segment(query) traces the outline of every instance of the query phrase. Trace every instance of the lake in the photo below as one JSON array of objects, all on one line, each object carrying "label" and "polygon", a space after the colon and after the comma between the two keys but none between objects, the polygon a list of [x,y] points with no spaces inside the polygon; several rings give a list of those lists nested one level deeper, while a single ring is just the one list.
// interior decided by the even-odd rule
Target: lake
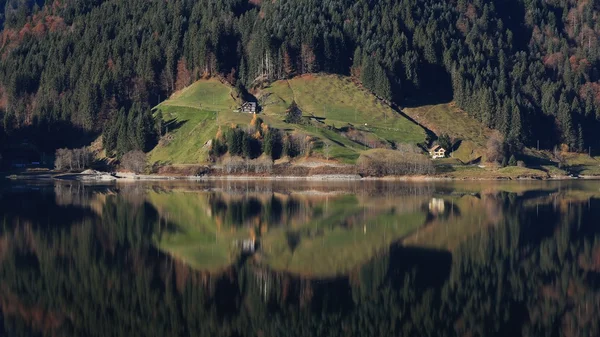
[{"label": "lake", "polygon": [[98,185],[69,182],[42,183],[1,182],[0,191],[0,335],[9,336],[487,336],[600,336],[600,182],[575,180],[548,182],[289,182],[245,182],[241,181],[141,183]]}]

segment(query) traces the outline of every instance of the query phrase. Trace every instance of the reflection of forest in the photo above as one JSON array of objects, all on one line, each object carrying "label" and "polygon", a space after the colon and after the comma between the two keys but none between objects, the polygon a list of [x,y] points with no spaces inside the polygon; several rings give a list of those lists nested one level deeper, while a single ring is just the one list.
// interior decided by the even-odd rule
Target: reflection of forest
[{"label": "reflection of forest", "polygon": [[[163,222],[156,207],[115,190],[92,190],[91,199],[102,197],[101,209],[95,202],[82,202],[75,206],[58,200],[54,188],[1,193],[0,218],[3,224],[0,241],[0,334],[10,336],[256,336],[399,336],[600,336],[600,233],[600,198],[566,198],[571,194],[554,191],[539,193],[498,193],[482,195],[442,194],[442,198],[451,205],[453,197],[462,216],[469,210],[456,200],[482,200],[481,206],[492,202],[502,215],[476,233],[456,242],[451,251],[395,245],[343,276],[326,279],[312,279],[254,264],[234,265],[217,274],[199,271],[155,249],[155,237],[178,231],[177,225]],[[422,230],[442,225],[453,214],[428,217],[429,222]]]}]

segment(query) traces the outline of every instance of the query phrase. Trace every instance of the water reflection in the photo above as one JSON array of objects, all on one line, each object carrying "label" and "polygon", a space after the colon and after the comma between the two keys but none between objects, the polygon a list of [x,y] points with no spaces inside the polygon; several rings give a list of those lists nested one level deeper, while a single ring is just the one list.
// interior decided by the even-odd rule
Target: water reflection
[{"label": "water reflection", "polygon": [[[0,311],[0,331],[9,336],[205,336],[340,336],[466,336],[599,336],[600,290],[600,186],[599,182],[495,184],[458,183],[414,184],[367,183],[297,184],[224,182],[212,184],[142,184],[89,187],[81,184],[10,185],[0,188]],[[258,243],[256,252],[243,253],[239,242],[251,239]]]}]

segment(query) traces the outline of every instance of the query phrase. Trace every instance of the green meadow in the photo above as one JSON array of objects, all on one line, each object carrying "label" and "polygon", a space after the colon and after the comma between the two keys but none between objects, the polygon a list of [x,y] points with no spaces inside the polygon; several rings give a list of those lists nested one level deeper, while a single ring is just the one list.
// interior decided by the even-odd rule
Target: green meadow
[{"label": "green meadow", "polygon": [[[326,157],[346,163],[353,163],[365,148],[363,144],[349,139],[340,133],[338,128],[351,126],[370,139],[386,143],[405,143],[416,144],[425,140],[425,131],[417,125],[377,99],[374,95],[359,86],[346,77],[331,75],[312,75],[276,82],[255,93],[263,109],[259,115],[269,126],[284,130],[289,133],[298,133],[313,137],[314,141],[313,156]],[[215,137],[219,127],[244,126],[250,123],[252,115],[233,111],[241,104],[232,97],[232,88],[214,79],[198,81],[174,95],[159,105],[155,109],[162,112],[167,134],[150,153],[150,163],[158,162],[166,164],[197,164],[206,163],[208,159],[208,141]],[[284,122],[286,111],[294,100],[305,116],[302,124],[289,124]],[[309,118],[318,116],[318,120]]]}]

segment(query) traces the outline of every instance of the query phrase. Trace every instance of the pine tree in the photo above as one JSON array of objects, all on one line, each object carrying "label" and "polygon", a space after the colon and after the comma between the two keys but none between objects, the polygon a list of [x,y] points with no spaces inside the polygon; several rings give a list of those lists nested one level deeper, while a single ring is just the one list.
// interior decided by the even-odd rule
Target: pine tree
[{"label": "pine tree", "polygon": [[574,132],[573,127],[572,117],[570,113],[570,106],[568,103],[565,92],[563,92],[560,97],[558,107],[558,115],[561,125],[562,132],[563,136],[563,142],[569,146],[569,147],[574,148],[576,144],[576,140]]},{"label": "pine tree", "polygon": [[583,152],[585,148],[585,144],[584,140],[583,129],[581,124],[578,125],[578,129],[577,136],[578,136],[577,143],[577,147],[579,152]]},{"label": "pine tree", "polygon": [[156,115],[155,119],[155,123],[156,131],[159,137],[161,137],[163,134],[163,127],[164,123],[162,111],[159,109]]},{"label": "pine tree", "polygon": [[362,63],[363,66],[361,74],[361,81],[364,86],[369,89],[372,90],[374,89],[376,81],[375,76],[375,69],[374,64],[372,59],[368,57],[364,57]]},{"label": "pine tree", "polygon": [[119,115],[118,125],[117,142],[116,147],[117,157],[119,158],[130,150],[129,141],[128,129],[127,124],[127,120],[124,113]]},{"label": "pine tree", "polygon": [[522,143],[522,122],[521,111],[518,105],[513,101],[512,104],[511,115],[512,115],[510,128],[508,140],[509,140],[509,143]]},{"label": "pine tree", "polygon": [[391,101],[392,97],[392,89],[390,81],[384,69],[380,65],[376,65],[376,89],[375,91],[379,96],[388,101]]},{"label": "pine tree", "polygon": [[246,132],[244,132],[242,138],[242,153],[244,157],[250,159],[253,157],[252,144],[252,139],[250,135]]},{"label": "pine tree", "polygon": [[355,49],[353,57],[353,63],[351,71],[351,75],[357,78],[361,78],[363,57],[362,50],[360,46]]},{"label": "pine tree", "polygon": [[273,150],[273,133],[270,129],[264,134],[262,146],[262,150],[266,155],[271,156],[272,156]]}]

